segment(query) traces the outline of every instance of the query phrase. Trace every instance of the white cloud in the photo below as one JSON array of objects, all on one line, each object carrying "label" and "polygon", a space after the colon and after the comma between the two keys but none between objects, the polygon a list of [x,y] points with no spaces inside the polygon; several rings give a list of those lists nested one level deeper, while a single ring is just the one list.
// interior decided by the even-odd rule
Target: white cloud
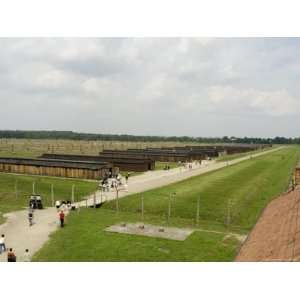
[{"label": "white cloud", "polygon": [[[253,126],[260,123],[280,124],[286,135],[294,134],[300,111],[299,103],[300,89],[298,84],[300,60],[300,39],[225,39],[183,38],[159,39],[127,38],[99,39],[95,38],[37,39],[0,39],[0,128],[46,128],[65,129],[65,116],[72,116],[76,122],[68,125],[68,129],[96,132],[114,132],[180,135],[229,135],[244,134],[259,135],[272,133],[276,136],[279,129],[271,126],[269,131]],[[21,118],[7,117],[14,116],[20,110],[24,111]]]},{"label": "white cloud", "polygon": [[300,113],[300,100],[292,96],[285,90],[261,91],[263,90],[247,89],[237,88],[230,86],[213,86],[208,89],[209,99],[214,106],[222,109],[225,111],[232,110],[236,110],[239,112],[249,113],[249,111],[277,117],[296,114]]}]

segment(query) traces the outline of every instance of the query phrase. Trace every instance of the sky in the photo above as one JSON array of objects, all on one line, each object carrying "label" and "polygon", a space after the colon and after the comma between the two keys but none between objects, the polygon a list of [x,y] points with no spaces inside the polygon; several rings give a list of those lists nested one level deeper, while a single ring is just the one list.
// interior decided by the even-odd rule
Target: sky
[{"label": "sky", "polygon": [[39,130],[70,130],[80,132],[171,136],[200,136],[207,137],[236,136],[269,137],[280,136],[293,137],[300,136],[300,83],[300,38],[0,38],[0,129]]}]

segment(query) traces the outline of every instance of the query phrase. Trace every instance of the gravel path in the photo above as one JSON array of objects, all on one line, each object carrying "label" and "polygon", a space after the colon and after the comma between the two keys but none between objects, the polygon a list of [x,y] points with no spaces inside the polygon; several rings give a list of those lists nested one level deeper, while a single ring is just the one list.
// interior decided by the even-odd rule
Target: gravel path
[{"label": "gravel path", "polygon": [[[27,247],[32,255],[41,248],[44,243],[48,240],[49,234],[55,231],[58,227],[58,215],[55,208],[46,208],[42,210],[36,210],[34,217],[35,224],[29,228],[27,217],[27,210],[19,211],[7,214],[7,223],[0,225],[0,234],[4,233],[6,236],[6,246],[13,248],[18,258],[18,262],[22,260],[22,255]],[[166,171],[164,170],[147,172],[141,175],[129,178],[128,191],[119,191],[119,198],[127,195],[136,193],[159,187],[176,182],[228,166],[235,164],[248,159],[266,154],[281,149],[277,148],[271,150],[247,156],[227,162],[219,162],[211,161],[198,165],[194,164],[192,170],[181,168],[177,168]],[[116,192],[111,192],[103,194],[97,191],[96,195],[97,201],[103,200],[108,201],[116,198]],[[92,205],[94,202],[94,197],[92,196],[85,201],[79,203],[80,206]],[[0,254],[0,261],[6,261],[6,253]]]},{"label": "gravel path", "polygon": [[[6,247],[12,247],[14,251],[17,256],[17,261],[22,261],[22,256],[26,248],[28,248],[32,254],[41,248],[43,244],[47,241],[49,234],[57,228],[58,224],[58,220],[56,209],[52,208],[48,208],[43,210],[37,211],[34,214],[34,224],[30,228],[27,216],[27,210],[24,210],[11,213],[5,215],[8,221],[0,226],[0,234],[4,233],[6,237]],[[6,253],[2,253],[0,256],[0,261],[6,261],[7,257]]]}]

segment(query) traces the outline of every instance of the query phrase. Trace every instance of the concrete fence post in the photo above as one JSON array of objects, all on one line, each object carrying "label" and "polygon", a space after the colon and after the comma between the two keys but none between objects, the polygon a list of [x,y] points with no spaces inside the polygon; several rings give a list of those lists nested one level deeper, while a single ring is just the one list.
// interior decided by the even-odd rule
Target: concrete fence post
[{"label": "concrete fence post", "polygon": [[16,179],[15,184],[15,195],[17,201],[18,198],[18,182]]},{"label": "concrete fence post", "polygon": [[54,208],[54,187],[52,183],[51,185],[51,199],[52,205]]},{"label": "concrete fence post", "polygon": [[197,200],[197,204],[196,217],[196,225],[198,226],[199,225],[199,221],[200,207],[200,196]]},{"label": "concrete fence post", "polygon": [[34,196],[35,194],[35,182],[33,182],[32,187],[32,192]]},{"label": "concrete fence post", "polygon": [[141,212],[142,220],[144,223],[144,198],[145,197],[141,196]]}]

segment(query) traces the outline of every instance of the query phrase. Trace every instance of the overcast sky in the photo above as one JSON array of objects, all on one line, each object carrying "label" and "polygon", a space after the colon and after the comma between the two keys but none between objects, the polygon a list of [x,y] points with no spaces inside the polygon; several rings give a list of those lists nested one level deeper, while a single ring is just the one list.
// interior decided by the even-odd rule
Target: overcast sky
[{"label": "overcast sky", "polygon": [[124,133],[142,135],[237,136],[300,136],[300,40],[296,38],[242,38],[228,39],[192,38],[176,39],[158,38],[154,39],[144,38],[53,39],[49,38],[37,39],[11,39],[1,38],[0,43],[0,129],[47,130],[68,130],[97,133]]}]

